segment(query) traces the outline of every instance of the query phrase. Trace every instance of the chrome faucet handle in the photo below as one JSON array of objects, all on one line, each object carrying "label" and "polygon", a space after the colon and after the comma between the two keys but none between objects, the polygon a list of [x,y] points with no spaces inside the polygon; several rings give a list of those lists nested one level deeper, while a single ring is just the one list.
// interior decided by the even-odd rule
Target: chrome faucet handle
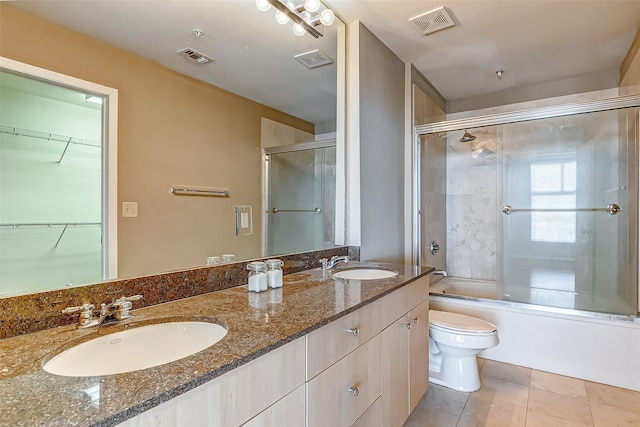
[{"label": "chrome faucet handle", "polygon": [[115,310],[114,316],[117,320],[121,320],[133,317],[129,312],[132,307],[131,301],[139,300],[143,298],[143,295],[135,295],[128,297],[122,297],[118,299],[111,304]]},{"label": "chrome faucet handle", "polygon": [[318,261],[322,264],[322,269],[325,270],[329,269],[328,268],[328,266],[329,260],[327,258],[323,258]]},{"label": "chrome faucet handle", "polygon": [[85,326],[90,324],[93,320],[93,311],[96,305],[88,303],[82,304],[84,305],[73,307],[69,307],[61,311],[64,314],[69,314],[77,312],[80,312],[79,319],[79,326]]}]

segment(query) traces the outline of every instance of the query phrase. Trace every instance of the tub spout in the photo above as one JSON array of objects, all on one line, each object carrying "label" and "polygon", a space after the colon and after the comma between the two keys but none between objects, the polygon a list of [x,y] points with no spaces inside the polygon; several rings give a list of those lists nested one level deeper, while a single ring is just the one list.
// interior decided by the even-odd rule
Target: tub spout
[{"label": "tub spout", "polygon": [[436,270],[431,274],[436,275],[440,275],[444,277],[447,277],[448,275],[446,271],[444,270]]}]

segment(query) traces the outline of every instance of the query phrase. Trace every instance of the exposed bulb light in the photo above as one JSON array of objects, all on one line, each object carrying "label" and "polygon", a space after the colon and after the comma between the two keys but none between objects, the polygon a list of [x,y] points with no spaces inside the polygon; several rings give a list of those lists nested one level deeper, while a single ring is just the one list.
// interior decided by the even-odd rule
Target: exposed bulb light
[{"label": "exposed bulb light", "polygon": [[[336,17],[334,12],[322,4],[321,0],[256,0],[256,7],[262,11],[268,11],[272,5],[276,9],[275,18],[278,23],[282,25],[287,24],[290,20],[293,21],[293,33],[299,36],[304,35],[305,32],[316,38],[323,37],[323,29],[322,25],[329,26],[335,22]],[[318,13],[318,11],[324,7],[322,11]]]},{"label": "exposed bulb light", "polygon": [[335,21],[335,16],[334,12],[330,9],[326,9],[321,12],[320,17],[320,21],[323,25],[328,26],[332,25]]},{"label": "exposed bulb light", "polygon": [[303,26],[297,23],[294,23],[292,28],[295,35],[300,37],[306,34],[306,31]]},{"label": "exposed bulb light", "polygon": [[496,71],[496,74],[499,79],[502,79],[503,73],[504,75],[504,70],[500,70],[502,69]]},{"label": "exposed bulb light", "polygon": [[304,9],[309,12],[315,12],[319,10],[320,6],[320,0],[305,0],[303,4]]},{"label": "exposed bulb light", "polygon": [[277,10],[275,14],[275,18],[276,22],[282,25],[286,24],[289,22],[289,18],[286,14],[281,11]]},{"label": "exposed bulb light", "polygon": [[256,0],[256,5],[257,9],[263,12],[264,12],[268,11],[271,7],[271,3],[267,0]]}]

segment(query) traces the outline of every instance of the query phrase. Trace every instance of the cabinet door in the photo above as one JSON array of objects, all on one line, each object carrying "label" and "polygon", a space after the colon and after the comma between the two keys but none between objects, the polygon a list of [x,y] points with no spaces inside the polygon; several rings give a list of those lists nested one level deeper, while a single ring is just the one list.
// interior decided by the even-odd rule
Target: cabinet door
[{"label": "cabinet door", "polygon": [[401,427],[409,414],[409,384],[408,380],[409,370],[409,322],[406,314],[389,326],[381,333],[381,375],[382,397],[382,425],[388,427]]},{"label": "cabinet door", "polygon": [[410,348],[409,352],[410,368],[409,373],[410,395],[410,413],[414,409],[426,392],[429,384],[429,362],[428,339],[429,335],[428,320],[428,300],[425,301],[409,312],[409,321],[411,325],[409,340],[409,344]]}]

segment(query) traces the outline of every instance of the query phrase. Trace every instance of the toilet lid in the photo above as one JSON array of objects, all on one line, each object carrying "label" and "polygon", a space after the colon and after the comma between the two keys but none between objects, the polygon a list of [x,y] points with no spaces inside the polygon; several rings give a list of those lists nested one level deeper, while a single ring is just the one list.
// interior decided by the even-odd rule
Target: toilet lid
[{"label": "toilet lid", "polygon": [[486,321],[470,316],[462,314],[446,312],[435,310],[429,310],[429,323],[439,327],[461,332],[488,333],[496,332],[497,330],[496,326]]}]

